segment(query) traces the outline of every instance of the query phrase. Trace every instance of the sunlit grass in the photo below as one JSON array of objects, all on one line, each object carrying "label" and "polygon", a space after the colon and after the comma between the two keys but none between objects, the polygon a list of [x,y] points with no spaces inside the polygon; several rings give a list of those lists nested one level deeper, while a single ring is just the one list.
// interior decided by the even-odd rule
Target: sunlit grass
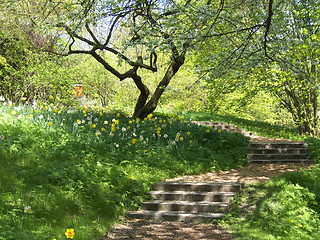
[{"label": "sunlit grass", "polygon": [[218,131],[210,128],[198,126],[174,117],[163,117],[150,115],[144,119],[133,119],[120,112],[110,112],[100,108],[87,108],[75,109],[52,105],[32,107],[18,107],[3,105],[0,108],[0,215],[0,239],[66,239],[66,230],[74,229],[74,239],[97,239],[106,234],[112,225],[129,209],[136,209],[141,201],[149,197],[147,193],[155,182],[168,178],[186,174],[195,174],[208,171],[238,167],[246,164],[246,156],[248,139],[239,134]]}]

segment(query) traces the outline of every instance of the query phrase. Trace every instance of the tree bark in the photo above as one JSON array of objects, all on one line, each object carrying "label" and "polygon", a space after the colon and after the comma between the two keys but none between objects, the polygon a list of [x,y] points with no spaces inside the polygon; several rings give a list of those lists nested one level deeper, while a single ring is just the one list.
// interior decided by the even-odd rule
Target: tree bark
[{"label": "tree bark", "polygon": [[139,118],[143,118],[154,111],[156,108],[158,104],[160,98],[171,80],[178,71],[183,64],[184,64],[185,58],[185,52],[178,56],[180,57],[174,59],[168,68],[164,76],[158,85],[155,91],[150,99],[147,103],[142,105],[142,100],[140,100],[141,94],[140,95],[139,99],[134,112],[133,117]]}]

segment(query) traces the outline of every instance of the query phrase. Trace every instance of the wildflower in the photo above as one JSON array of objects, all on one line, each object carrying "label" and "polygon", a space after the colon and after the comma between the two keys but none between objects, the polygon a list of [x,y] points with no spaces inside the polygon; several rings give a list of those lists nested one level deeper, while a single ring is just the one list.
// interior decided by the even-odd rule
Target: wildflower
[{"label": "wildflower", "polygon": [[98,126],[96,124],[92,124],[92,128],[96,128]]},{"label": "wildflower", "polygon": [[188,132],[185,134],[189,135],[192,133]]},{"label": "wildflower", "polygon": [[207,129],[206,132],[209,133],[210,133],[210,129]]},{"label": "wildflower", "polygon": [[20,119],[23,118],[23,115],[21,114],[16,118]]},{"label": "wildflower", "polygon": [[182,137],[180,137],[179,140],[182,141],[185,139]]},{"label": "wildflower", "polygon": [[126,130],[126,128],[124,127],[122,127],[122,132],[125,132]]},{"label": "wildflower", "polygon": [[49,122],[48,125],[51,126],[54,124],[51,122]]},{"label": "wildflower", "polygon": [[216,132],[221,133],[223,131],[220,129]]},{"label": "wildflower", "polygon": [[118,113],[117,112],[116,117],[120,117],[120,114]]},{"label": "wildflower", "polygon": [[45,116],[41,115],[40,114],[39,119],[43,119],[44,117]]},{"label": "wildflower", "polygon": [[98,122],[99,120],[100,119],[96,118],[95,117],[94,122]]},{"label": "wildflower", "polygon": [[191,140],[189,141],[190,145],[193,141]]},{"label": "wildflower", "polygon": [[148,117],[146,118],[151,119],[153,115],[153,114],[150,114],[146,116]]},{"label": "wildflower", "polygon": [[31,118],[33,118],[33,115],[31,114],[28,116]]},{"label": "wildflower", "polygon": [[81,124],[82,121],[78,119],[76,122],[78,123],[76,124]]},{"label": "wildflower", "polygon": [[136,144],[137,140],[136,138],[133,138],[131,142],[132,144]]},{"label": "wildflower", "polygon": [[292,219],[290,219],[290,222],[292,223],[296,222]]},{"label": "wildflower", "polygon": [[105,131],[107,130],[103,127],[102,126],[101,131]]},{"label": "wildflower", "polygon": [[67,229],[65,233],[66,237],[72,239],[74,237],[75,233],[74,234],[74,229]]},{"label": "wildflower", "polygon": [[134,122],[130,120],[128,123],[131,124]]},{"label": "wildflower", "polygon": [[104,124],[107,125],[108,123],[108,121],[104,121]]},{"label": "wildflower", "polygon": [[301,228],[302,228],[302,224],[298,224],[298,227]]},{"label": "wildflower", "polygon": [[30,206],[26,206],[24,209],[24,213],[31,213],[31,207]]},{"label": "wildflower", "polygon": [[168,138],[168,134],[164,134],[163,136],[164,138]]},{"label": "wildflower", "polygon": [[97,136],[101,135],[101,132],[97,130],[95,134]]},{"label": "wildflower", "polygon": [[119,144],[115,144],[115,147],[119,148],[120,145]]},{"label": "wildflower", "polygon": [[103,113],[101,112],[98,114],[101,116],[103,116]]},{"label": "wildflower", "polygon": [[145,153],[146,153],[149,151],[147,150],[142,151]]}]

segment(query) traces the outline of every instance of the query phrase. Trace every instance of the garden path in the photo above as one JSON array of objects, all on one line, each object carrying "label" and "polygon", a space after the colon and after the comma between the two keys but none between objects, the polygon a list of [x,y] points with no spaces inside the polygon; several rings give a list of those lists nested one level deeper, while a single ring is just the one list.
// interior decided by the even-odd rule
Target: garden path
[{"label": "garden path", "polygon": [[[216,240],[231,240],[233,239],[230,232],[226,229],[216,224],[200,224],[177,222],[159,222],[151,220],[140,220],[135,219],[131,220],[128,220],[116,225],[102,240],[127,240],[131,239],[156,240]],[[199,175],[193,175],[183,176],[172,179],[167,179],[168,182],[175,182],[179,181],[184,182],[238,182],[246,184],[257,182],[262,182],[267,181],[285,172],[299,171],[302,169],[307,169],[312,168],[315,164],[305,163],[275,163],[263,164],[250,164],[244,167],[236,169],[232,169],[227,171],[211,172]],[[276,142],[283,141],[283,139],[265,138],[253,136],[252,138],[252,142]]]}]

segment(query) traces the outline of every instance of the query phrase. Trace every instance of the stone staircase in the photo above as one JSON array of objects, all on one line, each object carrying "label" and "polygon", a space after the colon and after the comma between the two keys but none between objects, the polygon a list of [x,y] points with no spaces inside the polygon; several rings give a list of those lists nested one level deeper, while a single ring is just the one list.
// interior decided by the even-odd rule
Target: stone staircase
[{"label": "stone staircase", "polygon": [[249,152],[248,157],[250,162],[255,163],[275,163],[275,162],[279,163],[298,162],[309,163],[314,162],[308,158],[308,146],[306,143],[292,142],[278,142],[276,143],[250,143],[249,148]]},{"label": "stone staircase", "polygon": [[200,121],[192,121],[192,123],[193,123],[200,126],[208,126],[217,129],[232,132],[239,133],[249,137],[253,136],[253,133],[245,131],[246,130],[240,129],[236,126],[228,124],[230,123],[222,122],[218,122]]},{"label": "stone staircase", "polygon": [[[127,217],[134,219],[144,219],[160,221],[172,221],[193,222],[195,223],[213,221],[224,216],[229,209],[231,202],[231,198],[243,188],[243,184],[239,183],[210,183],[188,182],[161,182],[154,185],[154,191],[150,192],[154,199],[153,201],[142,203],[142,210],[134,212],[128,212]],[[292,142],[280,139],[271,139],[258,137],[237,127],[224,122],[205,122],[193,121],[194,124],[213,127],[213,128],[242,134],[251,138],[251,142],[249,148],[248,160],[252,163],[286,163],[290,162],[301,163],[309,163],[314,162],[308,158],[308,144],[299,142]],[[265,141],[267,142],[260,142],[256,140]]]},{"label": "stone staircase", "polygon": [[195,223],[213,221],[223,216],[229,209],[231,202],[231,198],[242,189],[242,184],[238,183],[211,183],[177,182],[163,182],[155,184],[154,191],[150,193],[156,200],[142,203],[142,210],[135,212],[130,212],[127,214],[129,218],[154,220],[161,221],[174,221],[191,222]]}]

